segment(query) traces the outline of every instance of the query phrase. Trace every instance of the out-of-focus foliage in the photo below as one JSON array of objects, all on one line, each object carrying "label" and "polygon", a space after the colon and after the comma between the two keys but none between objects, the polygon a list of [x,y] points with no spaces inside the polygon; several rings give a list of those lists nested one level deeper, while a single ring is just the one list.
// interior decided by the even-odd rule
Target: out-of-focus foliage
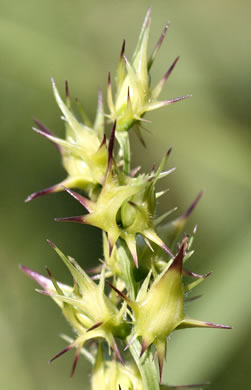
[{"label": "out-of-focus foliage", "polygon": [[[63,124],[51,90],[50,77],[54,77],[62,93],[65,78],[69,80],[71,95],[80,99],[93,120],[95,114],[97,90],[100,85],[105,90],[108,70],[114,77],[122,40],[126,37],[127,44],[126,53],[130,57],[138,30],[149,3],[145,1],[98,1],[34,0],[12,1],[2,0],[0,16],[0,82],[1,140],[0,144],[1,178],[1,227],[0,244],[1,266],[1,351],[0,388],[11,390],[78,389],[88,388],[90,366],[82,358],[73,381],[68,380],[72,358],[70,354],[49,366],[46,361],[65,345],[59,337],[59,333],[70,333],[60,314],[55,315],[53,303],[48,299],[33,292],[31,284],[17,269],[18,262],[42,272],[45,263],[64,281],[68,281],[62,264],[56,261],[44,239],[49,238],[74,257],[85,267],[96,264],[101,254],[101,238],[97,231],[81,225],[56,224],[52,218],[82,213],[82,207],[62,193],[35,200],[26,206],[23,201],[28,194],[61,180],[65,174],[59,167],[59,158],[53,146],[31,131],[32,117],[38,118],[59,136],[63,135]],[[240,3],[230,0],[215,1],[182,0],[178,2],[156,0],[153,4],[153,22],[150,42],[153,46],[166,22],[172,22],[166,39],[153,69],[153,84],[160,79],[177,55],[181,55],[180,61],[164,89],[161,97],[166,98],[192,93],[194,98],[147,115],[154,123],[145,125],[151,132],[144,131],[144,138],[149,147],[145,150],[135,137],[133,154],[134,164],[145,159],[145,169],[150,169],[153,161],[158,164],[161,156],[172,146],[171,164],[177,167],[177,171],[167,178],[171,191],[161,199],[159,207],[163,210],[179,205],[179,211],[183,211],[202,188],[206,193],[191,221],[199,225],[195,246],[194,265],[203,273],[213,269],[214,275],[196,291],[204,296],[188,310],[191,315],[234,326],[231,332],[187,330],[173,336],[169,345],[165,375],[170,383],[180,383],[212,381],[211,390],[248,388],[250,381],[250,340],[249,331],[251,323],[250,297],[251,247],[250,241],[251,189],[250,173],[251,157],[251,116],[250,111],[251,89],[250,20],[251,4],[245,0]]]}]

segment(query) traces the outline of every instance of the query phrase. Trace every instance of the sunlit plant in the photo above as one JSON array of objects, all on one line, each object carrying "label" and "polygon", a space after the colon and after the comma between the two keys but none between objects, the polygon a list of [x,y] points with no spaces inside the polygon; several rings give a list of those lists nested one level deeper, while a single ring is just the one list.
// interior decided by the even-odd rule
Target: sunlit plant
[{"label": "sunlit plant", "polygon": [[[67,81],[65,86],[66,98],[62,99],[53,80],[52,85],[55,98],[62,114],[65,125],[65,139],[59,138],[37,120],[34,130],[54,143],[60,152],[67,175],[61,182],[46,189],[32,194],[25,201],[29,201],[43,195],[65,190],[83,206],[83,215],[56,219],[62,221],[93,225],[102,230],[103,244],[103,258],[99,265],[94,262],[93,271],[85,272],[74,258],[66,255],[52,242],[48,241],[58,257],[63,261],[72,276],[73,284],[69,286],[57,281],[48,268],[46,277],[24,266],[20,268],[43,288],[38,291],[51,297],[60,308],[74,332],[72,337],[64,336],[68,345],[49,361],[51,362],[73,348],[76,352],[71,372],[73,376],[80,353],[94,366],[90,385],[93,390],[154,390],[175,388],[202,387],[203,385],[170,386],[162,384],[162,372],[168,336],[178,329],[196,327],[219,328],[229,329],[231,327],[191,318],[185,314],[184,303],[195,299],[187,295],[191,290],[208,277],[210,273],[203,275],[192,272],[186,264],[193,253],[192,245],[197,227],[189,234],[182,233],[188,218],[201,197],[201,192],[181,217],[170,220],[170,216],[175,209],[169,210],[163,215],[158,216],[156,202],[166,191],[158,192],[156,188],[159,180],[171,173],[173,169],[166,169],[170,148],[157,167],[149,173],[139,173],[140,169],[131,167],[130,132],[135,130],[143,144],[141,129],[146,113],[184,99],[190,95],[167,100],[158,100],[165,83],[176,65],[177,57],[156,87],[150,85],[150,71],[168,28],[167,24],[149,58],[147,51],[151,17],[148,9],[132,60],[128,60],[125,53],[125,42],[123,42],[116,78],[116,94],[113,98],[110,73],[108,77],[107,100],[109,112],[104,113],[102,93],[98,93],[97,115],[93,124],[78,103],[82,120],[78,120],[73,111]],[[112,129],[108,138],[107,131],[110,122]]]}]

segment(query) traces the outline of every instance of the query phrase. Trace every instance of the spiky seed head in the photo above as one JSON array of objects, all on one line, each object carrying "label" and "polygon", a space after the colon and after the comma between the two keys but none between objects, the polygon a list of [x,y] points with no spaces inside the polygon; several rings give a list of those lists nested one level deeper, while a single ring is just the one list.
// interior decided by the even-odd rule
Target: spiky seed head
[{"label": "spiky seed head", "polygon": [[58,138],[49,131],[46,127],[36,120],[35,123],[38,127],[33,130],[47,138],[57,146],[61,154],[63,165],[67,173],[67,178],[61,182],[44,190],[32,194],[25,200],[28,201],[46,194],[55,192],[62,191],[62,186],[69,188],[77,188],[91,192],[95,187],[103,183],[108,161],[108,151],[106,145],[104,134],[104,116],[102,95],[99,90],[97,114],[94,125],[90,124],[85,115],[83,118],[86,123],[81,123],[74,115],[71,109],[68,82],[66,85],[66,104],[62,99],[56,87],[54,80],[52,78],[52,85],[55,98],[58,105],[63,115],[66,131],[65,139]]},{"label": "spiky seed head", "polygon": [[119,362],[115,360],[109,361],[104,359],[103,352],[101,344],[100,343],[92,376],[92,390],[120,390],[118,389],[142,390],[144,389],[142,380],[139,372],[134,362],[130,360],[126,362],[126,365],[123,365]]},{"label": "spiky seed head", "polygon": [[160,273],[149,288],[151,274],[149,274],[139,291],[136,301],[133,301],[115,288],[111,286],[127,303],[132,308],[135,318],[135,323],[134,336],[142,336],[142,344],[141,357],[152,344],[156,347],[159,362],[160,378],[161,378],[163,363],[165,356],[167,338],[174,330],[179,329],[193,327],[204,327],[229,329],[230,327],[222,325],[190,319],[185,316],[183,308],[184,304],[184,289],[182,281],[183,262],[186,252],[188,239],[186,237],[180,246],[178,253],[172,261],[161,274]]},{"label": "spiky seed head", "polygon": [[102,271],[100,281],[98,285],[90,278],[74,259],[63,254],[52,241],[48,241],[53,248],[70,271],[74,281],[74,286],[72,287],[60,283],[55,280],[50,270],[48,268],[49,279],[31,270],[24,266],[20,266],[22,270],[39,284],[47,295],[51,296],[61,309],[65,317],[77,334],[77,338],[66,348],[50,360],[52,361],[76,346],[77,350],[75,365],[79,355],[79,350],[87,340],[95,338],[102,338],[106,340],[110,348],[114,350],[119,359],[123,362],[120,352],[115,341],[115,337],[124,338],[128,336],[131,327],[123,320],[125,307],[119,311],[112,301],[105,295],[104,288],[104,272]]},{"label": "spiky seed head", "polygon": [[143,120],[142,117],[147,112],[170,104],[189,96],[162,101],[157,100],[166,82],[173,70],[179,58],[176,59],[156,87],[152,89],[150,85],[150,69],[154,61],[165,36],[168,26],[166,25],[157,44],[154,49],[152,54],[149,59],[147,52],[151,19],[150,15],[151,11],[149,8],[146,15],[134,53],[130,62],[125,55],[125,42],[123,42],[116,78],[117,86],[116,98],[113,101],[111,85],[111,76],[109,73],[107,95],[108,105],[110,112],[109,116],[112,121],[117,120],[117,132],[128,131],[134,124]]}]

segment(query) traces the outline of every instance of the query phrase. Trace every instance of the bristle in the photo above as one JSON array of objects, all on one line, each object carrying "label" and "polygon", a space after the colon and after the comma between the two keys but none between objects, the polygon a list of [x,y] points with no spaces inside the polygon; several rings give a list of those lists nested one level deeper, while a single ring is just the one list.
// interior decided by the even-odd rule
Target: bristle
[{"label": "bristle", "polygon": [[123,41],[120,55],[120,59],[124,59],[123,58],[125,51],[125,43],[126,43],[124,39]]},{"label": "bristle", "polygon": [[45,291],[47,293],[49,288],[52,287],[52,284],[50,280],[44,276],[23,265],[19,265],[19,268],[32,279],[40,285]]},{"label": "bristle", "polygon": [[68,80],[65,80],[65,95],[67,100],[68,100],[70,96],[69,93],[69,87]]},{"label": "bristle", "polygon": [[169,384],[168,389],[169,389],[172,390],[170,389],[177,390],[182,390],[189,389],[200,388],[200,390],[206,386],[210,385],[210,382],[208,382],[201,384],[196,384],[186,385],[170,386]]},{"label": "bristle", "polygon": [[201,294],[202,295],[198,295],[190,298],[186,298],[184,299],[184,303],[189,303],[197,300],[201,298],[203,295]]},{"label": "bristle", "polygon": [[84,223],[84,221],[83,216],[75,216],[71,217],[57,218],[53,219],[58,222],[69,222]]},{"label": "bristle", "polygon": [[172,151],[172,147],[170,147],[167,152],[166,155],[167,159],[169,157]]},{"label": "bristle", "polygon": [[181,275],[182,272],[183,260],[185,253],[185,252],[187,245],[187,239],[186,237],[183,241],[178,253],[173,261],[173,262],[169,268],[168,269],[169,272],[172,269],[177,269]]},{"label": "bristle", "polygon": [[143,357],[142,356],[145,352],[149,346],[142,337],[142,346],[139,358]]},{"label": "bristle", "polygon": [[195,273],[191,271],[184,269],[183,268],[183,273],[184,275],[193,277],[199,279],[205,279],[211,275],[212,273],[213,272],[209,272],[205,274],[201,274]]},{"label": "bristle", "polygon": [[131,170],[130,175],[131,177],[135,177],[138,172],[140,171],[141,167],[139,166]]},{"label": "bristle", "polygon": [[164,361],[158,354],[158,360],[159,370],[160,384],[162,383],[162,377],[163,367]]},{"label": "bristle", "polygon": [[46,240],[50,246],[54,249],[56,249],[56,247],[55,243],[48,239]]},{"label": "bristle", "polygon": [[112,73],[108,72],[108,87],[112,86],[111,85],[111,74]]},{"label": "bristle", "polygon": [[173,259],[174,257],[174,255],[170,249],[163,243],[161,246],[163,250],[164,249]]},{"label": "bristle", "polygon": [[135,340],[137,336],[136,334],[135,334],[128,343],[124,349],[125,352]]},{"label": "bristle", "polygon": [[171,104],[191,97],[193,96],[191,94],[187,94],[189,95],[186,95],[178,97],[165,101],[164,104],[165,105]]},{"label": "bristle", "polygon": [[191,97],[193,95],[185,95],[183,96],[174,98],[169,100],[153,102],[154,103],[149,103],[147,107],[146,111],[151,111],[162,107],[169,106],[167,105],[172,104],[178,102],[187,98]]},{"label": "bristle", "polygon": [[65,353],[73,348],[74,346],[75,345],[71,344],[69,345],[57,354],[52,358],[50,359],[48,363],[50,363],[57,359],[57,358],[61,356]]},{"label": "bristle", "polygon": [[115,108],[112,95],[112,91],[111,78],[111,74],[109,71],[108,75],[108,79],[107,94],[107,103],[112,115],[116,114],[115,113]]},{"label": "bristle", "polygon": [[198,203],[201,198],[203,194],[203,191],[200,191],[200,192],[192,203],[183,215],[182,218],[187,219],[190,215]]},{"label": "bristle", "polygon": [[55,192],[56,188],[57,190],[59,185],[58,184],[47,188],[31,194],[25,199],[25,203],[30,202],[32,200],[48,194]]},{"label": "bristle", "polygon": [[106,282],[118,295],[122,297],[125,301],[130,302],[130,299],[124,294],[114,286],[113,286],[111,282],[107,281]]},{"label": "bristle", "polygon": [[163,79],[162,79],[164,83],[168,80],[169,77],[177,63],[180,57],[178,56],[174,61],[168,70],[163,77]]},{"label": "bristle", "polygon": [[105,144],[106,146],[106,135],[104,134],[103,138],[99,147],[99,151]]},{"label": "bristle", "polygon": [[89,332],[99,327],[103,324],[102,320],[101,322],[96,323],[93,325],[88,329],[87,330],[86,332]]},{"label": "bristle", "polygon": [[116,123],[116,121],[115,121],[113,126],[109,142],[108,151],[108,166],[107,173],[109,173],[111,169],[112,165],[113,153],[115,137]]},{"label": "bristle", "polygon": [[[46,134],[50,136],[56,137],[55,134],[39,121],[37,119],[33,119],[34,123],[39,127],[40,131],[37,131],[38,129],[33,128],[36,132],[42,134],[40,135],[46,136]],[[60,153],[62,153],[62,149],[55,141],[54,143],[51,139],[49,140],[53,143]]]},{"label": "bristle", "polygon": [[164,39],[169,26],[169,22],[164,28],[158,41],[154,48],[153,52],[148,61],[147,67],[148,65],[148,71],[149,71],[155,59],[162,44]]},{"label": "bristle", "polygon": [[125,366],[125,363],[121,355],[118,347],[115,341],[114,340],[113,346],[114,352],[115,350],[116,355],[123,366],[124,364]]},{"label": "bristle", "polygon": [[77,350],[75,355],[73,364],[70,376],[72,378],[75,372],[77,364],[78,361],[80,356],[82,345],[80,345]]},{"label": "bristle", "polygon": [[74,198],[83,206],[84,206],[87,211],[90,212],[91,212],[90,205],[90,201],[86,198],[76,192],[71,190],[72,189],[67,188],[64,186],[62,186],[65,191],[66,191]]}]

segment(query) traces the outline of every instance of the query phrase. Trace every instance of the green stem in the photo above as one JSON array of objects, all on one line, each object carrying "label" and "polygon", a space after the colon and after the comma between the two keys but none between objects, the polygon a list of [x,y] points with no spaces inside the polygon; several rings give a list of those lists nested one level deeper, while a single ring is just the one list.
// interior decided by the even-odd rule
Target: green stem
[{"label": "green stem", "polygon": [[[144,387],[144,390],[160,390],[158,374],[154,361],[152,353],[147,350],[141,358],[139,358],[141,350],[141,346],[140,342],[136,339],[130,346],[129,348],[132,355],[136,363],[141,375]],[[128,336],[127,341],[129,344],[131,337],[132,336]]]},{"label": "green stem", "polygon": [[122,278],[126,285],[127,290],[129,293],[130,299],[135,300],[136,298],[136,290],[137,284],[133,276],[132,264],[132,260],[130,257],[128,249],[124,241],[120,239],[119,240],[118,253],[120,261],[121,271],[121,278]]},{"label": "green stem", "polygon": [[130,144],[129,135],[127,131],[123,131],[125,132],[118,132],[116,133],[116,137],[118,141],[122,152],[123,162],[124,162],[124,166],[123,170],[126,175],[129,175],[130,171],[131,159],[131,155]]}]

